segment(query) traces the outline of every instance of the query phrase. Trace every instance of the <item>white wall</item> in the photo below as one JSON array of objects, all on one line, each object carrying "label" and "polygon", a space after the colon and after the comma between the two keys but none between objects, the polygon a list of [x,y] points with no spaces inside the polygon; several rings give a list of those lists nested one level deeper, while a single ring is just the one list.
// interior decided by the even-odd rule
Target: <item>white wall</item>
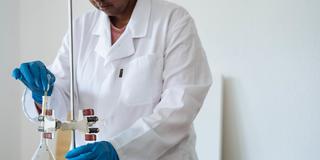
[{"label": "white wall", "polygon": [[[313,160],[319,159],[320,136],[320,100],[319,96],[320,84],[320,13],[318,9],[320,1],[316,0],[205,0],[200,1],[188,0],[173,0],[188,9],[195,19],[203,45],[207,53],[210,64],[214,72],[218,71],[224,74],[224,101],[223,160],[300,160],[304,159]],[[20,0],[20,47],[22,55],[21,61],[40,59],[47,62],[51,62],[67,27],[66,6],[64,0],[49,1],[37,0]],[[17,6],[19,2],[12,0],[6,0],[5,2],[1,1],[1,20],[5,18],[5,23],[0,24],[7,36],[1,38],[1,60],[1,95],[1,107],[5,109],[6,113],[1,112],[1,120],[10,118],[8,113],[22,112],[13,107],[16,100],[6,94],[17,95],[11,88],[18,85],[5,75],[9,75],[9,70],[16,62],[18,46],[12,44],[17,41],[17,32],[14,32],[18,23]],[[22,138],[21,153],[22,157],[30,157],[38,140],[35,129],[25,118],[21,118]],[[14,139],[12,144],[1,136],[1,142],[10,146],[0,145],[1,155],[9,159],[18,159],[17,154],[10,154],[11,149],[15,148],[20,140]],[[14,122],[10,126],[1,121],[1,126],[12,129],[17,132],[5,132],[1,128],[2,134],[14,137],[20,131],[18,122]],[[78,0],[79,13],[89,7],[87,0]],[[11,19],[7,19],[5,15],[10,15]],[[11,52],[12,56],[3,54]]]},{"label": "white wall", "polygon": [[194,1],[190,0],[175,0],[187,7],[196,20],[200,35],[209,58],[213,71],[221,71],[224,75],[224,105],[223,160],[316,160],[320,159],[320,124],[320,31],[320,1],[316,0],[225,0],[221,1],[211,0]]},{"label": "white wall", "polygon": [[19,144],[20,140],[20,112],[18,106],[19,102],[18,93],[18,83],[14,81],[11,77],[11,71],[17,63],[19,56],[19,42],[18,35],[19,17],[18,19],[19,9],[16,7],[20,5],[18,0],[0,0],[0,22],[1,20],[0,29],[0,92],[0,128],[0,159],[20,159],[20,154],[16,154],[20,152]]}]

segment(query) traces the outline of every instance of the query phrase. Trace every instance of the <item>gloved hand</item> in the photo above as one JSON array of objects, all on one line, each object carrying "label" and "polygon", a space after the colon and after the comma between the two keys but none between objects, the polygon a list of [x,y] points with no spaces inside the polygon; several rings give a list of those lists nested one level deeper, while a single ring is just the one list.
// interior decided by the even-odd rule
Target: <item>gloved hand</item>
[{"label": "gloved hand", "polygon": [[19,68],[15,68],[12,72],[12,77],[13,77],[22,81],[32,92],[32,96],[35,101],[40,104],[42,103],[42,95],[43,97],[45,91],[48,91],[48,96],[51,96],[55,80],[55,76],[51,73],[41,61],[32,61],[34,62],[22,63]]},{"label": "gloved hand", "polygon": [[66,159],[71,160],[115,160],[119,160],[118,155],[112,144],[106,141],[102,141],[100,142],[90,143],[76,148],[68,152],[65,156]]}]

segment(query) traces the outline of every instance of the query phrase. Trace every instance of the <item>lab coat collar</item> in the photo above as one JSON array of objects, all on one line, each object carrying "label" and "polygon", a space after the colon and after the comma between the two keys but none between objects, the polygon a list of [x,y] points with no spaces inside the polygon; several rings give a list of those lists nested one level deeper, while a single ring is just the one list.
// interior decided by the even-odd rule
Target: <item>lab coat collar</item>
[{"label": "lab coat collar", "polygon": [[110,22],[108,16],[101,12],[100,15],[99,20],[93,33],[94,35],[94,39],[93,43],[97,43],[95,47],[94,52],[99,54],[99,55],[105,59],[104,65],[105,63],[105,65],[110,62],[123,58],[128,57],[134,54],[135,50],[133,41],[133,37],[131,31],[126,29],[123,34],[119,38],[115,44],[111,45],[111,39]]},{"label": "lab coat collar", "polygon": [[151,11],[151,0],[137,0],[137,2],[130,19],[128,24],[127,27],[131,32],[133,37],[136,38],[140,38],[146,36],[148,30],[149,22]]},{"label": "lab coat collar", "polygon": [[133,40],[135,38],[140,38],[146,36],[148,28],[151,8],[151,0],[137,0],[137,2],[130,19],[126,29],[123,34],[119,38],[116,43],[111,46],[111,40],[110,21],[109,17],[103,12],[99,11],[98,23],[94,26],[92,34],[98,37],[97,44],[96,42],[95,52],[99,53],[106,60],[105,63],[130,56],[134,54],[135,50]]},{"label": "lab coat collar", "polygon": [[94,50],[97,53],[101,56],[106,59],[107,57],[107,53],[109,53],[111,46],[111,40],[110,23],[109,18],[102,11],[98,11],[98,19],[93,29],[92,34],[96,40],[92,42],[96,43]]}]

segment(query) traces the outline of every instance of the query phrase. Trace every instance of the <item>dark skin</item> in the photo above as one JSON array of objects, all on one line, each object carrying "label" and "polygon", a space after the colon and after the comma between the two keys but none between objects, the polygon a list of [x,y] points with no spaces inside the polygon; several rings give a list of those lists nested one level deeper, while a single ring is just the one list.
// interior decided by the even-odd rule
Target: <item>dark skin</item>
[{"label": "dark skin", "polygon": [[[129,21],[137,1],[138,0],[89,0],[93,6],[102,11],[109,16],[111,23],[115,26],[119,28],[125,27],[128,23]],[[41,112],[41,104],[35,103],[37,110],[40,115]]]},{"label": "dark skin", "polygon": [[111,23],[115,26],[119,28],[121,28],[127,25],[130,19],[132,13],[136,4],[136,1],[138,0],[89,0],[93,6],[102,11],[109,16]]}]

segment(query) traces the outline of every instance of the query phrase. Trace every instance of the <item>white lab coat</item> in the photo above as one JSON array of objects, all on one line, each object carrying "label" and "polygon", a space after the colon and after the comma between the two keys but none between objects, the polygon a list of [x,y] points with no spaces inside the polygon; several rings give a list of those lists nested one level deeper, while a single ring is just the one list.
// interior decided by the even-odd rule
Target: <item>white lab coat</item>
[{"label": "white lab coat", "polygon": [[[100,121],[97,125],[100,129],[97,139],[111,141],[116,149],[121,160],[197,160],[195,149],[195,135],[192,123],[202,105],[212,81],[207,59],[198,37],[194,22],[190,15],[181,7],[166,1],[158,0],[138,0],[130,20],[124,32],[115,44],[111,46],[110,29],[110,24],[108,16],[98,10],[87,13],[75,20],[74,39],[74,45],[76,72],[76,110],[88,107],[94,108]],[[68,35],[67,35],[50,69],[56,77],[56,81],[51,99],[50,105],[55,111],[56,116],[60,119],[65,119],[69,108],[69,94]],[[32,119],[36,119],[37,113],[29,90],[24,97],[25,112]],[[83,135],[76,134],[77,145],[84,145]],[[123,69],[123,76],[119,77],[120,69]]]}]

